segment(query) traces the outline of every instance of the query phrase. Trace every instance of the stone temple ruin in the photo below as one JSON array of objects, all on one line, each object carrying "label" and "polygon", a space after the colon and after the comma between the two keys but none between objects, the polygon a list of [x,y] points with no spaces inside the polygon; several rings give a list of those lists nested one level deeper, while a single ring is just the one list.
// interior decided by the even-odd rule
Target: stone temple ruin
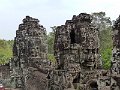
[{"label": "stone temple ruin", "polygon": [[115,22],[113,28],[113,55],[111,63],[112,64],[111,69],[111,74],[112,78],[117,82],[113,84],[114,89],[113,87],[113,90],[116,90],[115,87],[119,87],[119,89],[116,89],[119,90],[120,90],[120,16],[119,16]]},{"label": "stone temple ruin", "polygon": [[18,29],[16,32],[16,36],[14,41],[13,52],[13,60],[11,60],[10,65],[10,71],[11,87],[18,90],[120,90],[120,35],[119,37],[120,31],[120,17],[116,20],[113,26],[113,53],[110,70],[104,70],[102,67],[102,63],[99,51],[100,46],[99,41],[99,30],[92,22],[92,17],[90,14],[82,13],[78,15],[73,15],[72,19],[65,22],[65,25],[58,26],[56,29],[55,33],[54,50],[54,54],[56,61],[55,65],[52,65],[50,61],[47,59],[47,55],[46,30],[43,26],[39,24],[39,20],[28,16],[24,19],[22,24],[20,24]]},{"label": "stone temple ruin", "polygon": [[[67,90],[71,89],[74,90],[76,89],[78,84],[82,85],[79,87],[83,89],[81,90],[85,90],[84,85],[88,85],[89,87],[89,82],[90,82],[93,80],[96,84],[97,82],[97,77],[100,76],[101,63],[99,53],[99,40],[98,35],[99,31],[98,30],[91,22],[92,22],[92,17],[88,14],[82,13],[77,16],[74,15],[72,19],[73,20],[67,20],[65,24],[66,25],[58,26],[55,35],[55,55],[57,62],[57,66],[55,71],[54,72],[58,74],[56,75],[54,75],[54,81],[53,81],[55,85],[51,85],[53,89],[51,90],[62,90],[66,89]],[[63,78],[63,82],[58,80],[62,80]],[[89,90],[91,89],[86,89]],[[92,80],[91,79],[92,77]],[[58,86],[60,87],[57,87]]]},{"label": "stone temple ruin", "polygon": [[[98,28],[93,25],[92,22],[92,16],[88,14],[84,13],[82,13],[77,16],[74,15],[72,19],[73,20],[67,20],[65,24],[57,27],[55,35],[55,43],[54,47],[55,57],[57,61],[57,64],[56,69],[52,72],[53,76],[51,78],[52,83],[50,85],[50,89],[48,90],[77,90],[75,89],[84,90],[107,90],[105,89],[101,89],[101,87],[106,88],[106,83],[102,85],[101,83],[102,79],[104,82],[105,83],[108,81],[109,81],[109,77],[107,76],[103,78],[100,78],[104,76],[104,72],[107,72],[102,69],[102,62],[100,58],[99,49],[100,45],[99,44],[99,38],[98,36],[99,32]],[[110,90],[110,84],[109,87],[107,87]]]},{"label": "stone temple ruin", "polygon": [[47,60],[47,51],[46,36],[46,32],[45,28],[41,25],[38,24],[39,20],[28,16],[27,15],[25,19],[23,19],[23,23],[19,25],[19,27],[17,31],[16,30],[16,35],[13,48],[13,59],[11,67],[13,72],[11,72],[12,76],[12,80],[14,81],[14,87],[17,88],[22,88],[22,90],[45,90],[42,88],[44,88],[48,85],[44,82],[48,81],[46,79],[47,72],[47,68],[49,68],[49,62]]}]

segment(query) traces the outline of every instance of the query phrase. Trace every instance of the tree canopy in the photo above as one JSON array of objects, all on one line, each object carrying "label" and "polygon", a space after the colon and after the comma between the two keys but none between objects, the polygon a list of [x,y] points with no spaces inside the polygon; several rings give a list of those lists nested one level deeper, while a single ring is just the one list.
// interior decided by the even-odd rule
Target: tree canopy
[{"label": "tree canopy", "polygon": [[9,62],[10,58],[12,58],[12,52],[13,40],[0,40],[0,64],[4,64]]},{"label": "tree canopy", "polygon": [[106,16],[105,12],[94,12],[96,13],[92,13],[93,18],[93,22],[92,23],[96,25],[99,30],[100,34],[99,32],[100,44],[100,52],[103,63],[103,67],[106,69],[110,68],[111,63],[112,51],[112,20],[111,22],[110,17],[106,17]]}]

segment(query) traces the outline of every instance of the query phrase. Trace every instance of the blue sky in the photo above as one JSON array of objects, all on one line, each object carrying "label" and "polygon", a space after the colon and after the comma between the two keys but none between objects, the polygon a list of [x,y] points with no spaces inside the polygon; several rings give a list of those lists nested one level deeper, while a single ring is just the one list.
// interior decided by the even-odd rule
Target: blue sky
[{"label": "blue sky", "polygon": [[120,5],[119,7],[120,0],[0,0],[0,39],[8,39],[6,40],[14,39],[16,32],[17,29],[19,24],[22,23],[22,19],[25,18],[26,15],[28,15],[32,17],[37,18],[40,20],[40,24],[41,24],[46,28],[47,32],[49,32],[51,31],[50,27],[52,26],[56,26],[64,24],[66,20],[67,20],[71,19],[73,15],[77,15],[80,13],[86,12],[87,13],[98,12],[102,11],[106,12],[106,16],[112,17],[110,18],[113,20],[114,20],[119,16],[120,12]]}]

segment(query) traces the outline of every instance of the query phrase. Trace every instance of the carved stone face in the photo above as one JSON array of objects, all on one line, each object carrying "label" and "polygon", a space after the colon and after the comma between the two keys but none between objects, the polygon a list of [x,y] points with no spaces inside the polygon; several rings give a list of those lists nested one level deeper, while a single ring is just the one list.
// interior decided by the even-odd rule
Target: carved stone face
[{"label": "carved stone face", "polygon": [[87,69],[94,68],[95,68],[96,64],[96,62],[95,62],[97,58],[97,50],[95,49],[85,49],[83,50],[82,61],[83,63],[82,64],[84,68],[89,68]]}]

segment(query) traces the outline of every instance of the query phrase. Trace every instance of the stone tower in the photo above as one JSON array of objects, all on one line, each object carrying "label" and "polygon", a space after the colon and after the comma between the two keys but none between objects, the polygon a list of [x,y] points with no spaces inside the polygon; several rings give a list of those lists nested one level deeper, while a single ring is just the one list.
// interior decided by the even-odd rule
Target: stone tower
[{"label": "stone tower", "polygon": [[[99,39],[98,34],[99,32],[97,28],[91,23],[92,21],[92,16],[88,14],[84,13],[82,13],[77,16],[75,14],[72,19],[73,20],[67,20],[65,24],[57,27],[55,35],[55,41],[54,50],[55,57],[57,61],[57,65],[55,70],[53,72],[51,88],[53,88],[49,90],[74,90],[78,88],[79,86],[80,90],[92,90],[92,88],[96,88],[96,90],[98,89],[97,80],[98,75],[99,77],[99,73],[98,69],[101,69],[101,63],[99,53]],[[93,87],[92,85],[90,86],[91,83],[93,83]]]},{"label": "stone tower", "polygon": [[113,53],[111,65],[111,79],[112,77],[115,82],[111,84],[111,90],[120,90],[120,15],[115,22],[113,26]]},{"label": "stone tower", "polygon": [[115,74],[120,74],[120,59],[119,61],[120,57],[120,34],[119,36],[120,32],[120,24],[119,26],[120,22],[120,16],[115,22],[113,28],[113,54],[112,67],[112,73]]},{"label": "stone tower", "polygon": [[[17,88],[22,88],[22,90],[32,90],[34,89],[30,89],[31,84],[34,85],[38,85],[34,82],[35,78],[32,82],[32,77],[37,77],[36,80],[41,74],[41,78],[43,78],[45,82],[46,79],[44,74],[46,74],[44,68],[47,64],[48,65],[47,57],[47,53],[46,34],[46,30],[43,26],[39,24],[39,20],[28,16],[27,15],[25,19],[23,19],[23,23],[19,25],[19,27],[17,31],[16,32],[16,36],[14,42],[13,53],[13,57],[14,59],[12,64],[13,70],[13,74],[12,72],[14,79],[16,89]],[[46,87],[45,85],[41,85],[42,79],[39,82],[35,81],[40,85],[44,87]],[[35,90],[43,90],[43,88],[39,89],[38,86],[33,87],[35,88],[37,87]],[[40,79],[39,77],[38,81]],[[34,83],[32,83],[33,81]]]}]

